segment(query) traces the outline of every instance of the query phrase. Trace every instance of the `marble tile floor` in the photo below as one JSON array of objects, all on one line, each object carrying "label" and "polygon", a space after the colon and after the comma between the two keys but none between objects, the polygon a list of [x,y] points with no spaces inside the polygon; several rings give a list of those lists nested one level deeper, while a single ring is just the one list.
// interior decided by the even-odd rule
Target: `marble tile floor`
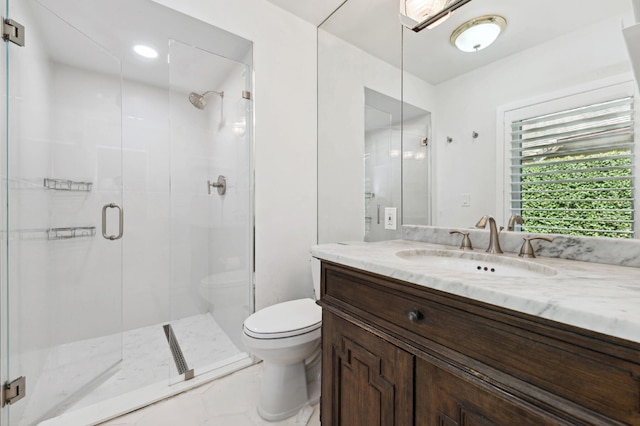
[{"label": "marble tile floor", "polygon": [[[165,381],[169,383],[170,377],[176,377],[178,373],[161,323],[125,332],[122,336],[114,335],[61,345],[49,354],[42,377],[36,386],[30,402],[36,404],[26,411],[23,424],[32,424],[35,419],[59,414],[64,411],[72,411],[154,383]],[[209,313],[205,313],[170,322],[190,369],[201,368],[242,353],[231,341]],[[106,371],[98,381],[86,383],[88,377],[97,377],[102,371]],[[51,410],[47,413],[41,407],[57,407],[56,411]],[[122,361],[108,371],[120,357],[122,352]]]},{"label": "marble tile floor", "polygon": [[262,374],[262,362],[247,368],[170,398],[128,414],[111,420],[101,424],[101,426],[297,426],[301,425],[320,426],[319,415],[319,404],[303,408],[298,415],[279,422],[268,422],[260,418],[256,410],[260,389],[260,381]]},{"label": "marble tile floor", "polygon": [[[83,407],[143,386],[177,376],[178,373],[161,324],[139,329],[124,333],[123,360],[120,371],[77,403],[72,409]],[[170,322],[175,335],[189,368],[201,368],[205,366],[231,357],[241,352],[231,341],[209,313],[205,313]]]}]

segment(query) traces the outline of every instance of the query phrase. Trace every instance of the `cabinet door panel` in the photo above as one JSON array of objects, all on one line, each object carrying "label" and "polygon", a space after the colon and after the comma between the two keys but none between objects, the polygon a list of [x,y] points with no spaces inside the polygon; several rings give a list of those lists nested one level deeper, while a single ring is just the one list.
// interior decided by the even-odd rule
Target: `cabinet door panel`
[{"label": "cabinet door panel", "polygon": [[350,426],[404,426],[413,424],[413,367],[414,357],[410,354],[347,321],[325,311],[323,315],[323,377],[322,422],[323,426],[335,425]]},{"label": "cabinet door panel", "polygon": [[437,366],[425,360],[418,358],[416,362],[416,426],[510,426],[514,425],[527,426],[568,425],[569,423],[545,413],[538,409],[521,403],[510,395],[501,393],[498,389],[489,389],[477,379],[471,377],[467,378]]}]

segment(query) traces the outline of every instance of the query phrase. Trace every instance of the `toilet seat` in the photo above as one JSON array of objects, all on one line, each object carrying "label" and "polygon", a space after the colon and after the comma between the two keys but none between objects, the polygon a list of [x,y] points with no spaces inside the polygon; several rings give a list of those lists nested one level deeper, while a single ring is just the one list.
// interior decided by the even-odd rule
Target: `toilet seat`
[{"label": "toilet seat", "polygon": [[246,335],[257,339],[279,339],[288,337],[297,336],[318,330],[321,326],[321,308],[317,305],[313,299],[299,299],[273,305],[263,309],[251,315],[245,320],[243,328]]}]

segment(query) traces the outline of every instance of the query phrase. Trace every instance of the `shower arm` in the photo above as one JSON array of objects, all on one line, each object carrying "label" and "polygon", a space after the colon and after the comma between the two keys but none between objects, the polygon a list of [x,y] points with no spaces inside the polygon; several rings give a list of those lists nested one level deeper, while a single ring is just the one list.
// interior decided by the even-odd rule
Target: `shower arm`
[{"label": "shower arm", "polygon": [[211,93],[212,93],[219,95],[222,99],[224,96],[224,91],[219,92],[217,91],[210,90],[210,91],[203,92],[201,96],[203,97],[208,94]]}]

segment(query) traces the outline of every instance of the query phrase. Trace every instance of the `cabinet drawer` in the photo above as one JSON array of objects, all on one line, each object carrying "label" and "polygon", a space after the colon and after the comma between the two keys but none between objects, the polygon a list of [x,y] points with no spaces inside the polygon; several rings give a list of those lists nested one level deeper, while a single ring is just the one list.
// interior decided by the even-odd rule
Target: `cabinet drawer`
[{"label": "cabinet drawer", "polygon": [[[525,383],[536,387],[593,411],[596,419],[601,414],[628,424],[640,424],[640,362],[637,345],[624,341],[617,342],[594,333],[496,307],[369,273],[325,263],[322,270],[323,297],[326,303],[335,305],[340,309],[358,316],[410,344],[432,353],[452,350],[481,363],[476,367],[498,370]],[[554,404],[541,395],[542,404]]]},{"label": "cabinet drawer", "polygon": [[324,284],[324,296],[334,298],[347,304],[347,309],[353,307],[405,329],[420,336],[426,336],[431,339],[440,336],[445,342],[450,339],[456,340],[448,323],[458,317],[464,319],[467,315],[463,312],[447,312],[446,307],[424,298],[418,298],[403,294],[388,288],[381,282],[373,282],[366,278],[355,273],[336,270],[326,269]]}]

